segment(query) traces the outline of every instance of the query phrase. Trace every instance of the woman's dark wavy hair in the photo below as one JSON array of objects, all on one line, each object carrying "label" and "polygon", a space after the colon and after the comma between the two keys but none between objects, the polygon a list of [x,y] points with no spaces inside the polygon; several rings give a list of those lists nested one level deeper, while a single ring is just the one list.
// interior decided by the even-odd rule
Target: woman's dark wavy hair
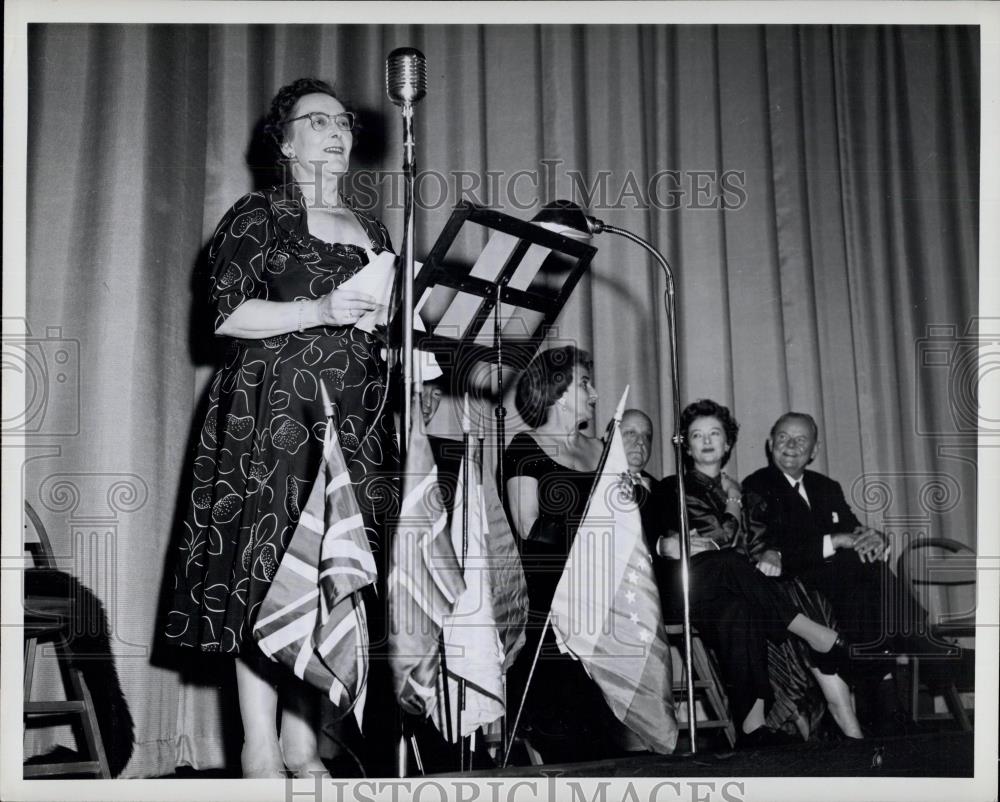
[{"label": "woman's dark wavy hair", "polygon": [[342,103],[331,84],[317,78],[307,77],[298,79],[280,88],[271,103],[269,112],[266,117],[264,130],[274,141],[278,148],[285,142],[285,136],[283,121],[288,118],[299,99],[305,95],[317,93],[326,94]]},{"label": "woman's dark wavy hair", "polygon": [[[682,412],[680,423],[681,430],[686,442],[688,437],[688,430],[695,419],[702,417],[716,417],[722,425],[725,437],[730,449],[722,459],[722,467],[728,462],[732,454],[732,449],[735,445],[738,438],[739,425],[728,408],[710,399],[700,399],[688,405]],[[693,465],[692,459],[685,448],[684,457],[685,468],[690,469]]]},{"label": "woman's dark wavy hair", "polygon": [[515,405],[523,420],[532,428],[536,428],[546,421],[549,409],[568,387],[573,377],[573,370],[578,366],[592,371],[592,361],[589,353],[581,349],[570,345],[543,351],[533,359],[518,381],[515,398]]}]

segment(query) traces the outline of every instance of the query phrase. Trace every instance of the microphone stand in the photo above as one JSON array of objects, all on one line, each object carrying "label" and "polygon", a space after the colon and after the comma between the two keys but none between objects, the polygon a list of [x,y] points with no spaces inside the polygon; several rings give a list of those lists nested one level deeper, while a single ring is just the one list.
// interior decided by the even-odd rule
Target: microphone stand
[{"label": "microphone stand", "polygon": [[664,301],[667,317],[671,366],[671,377],[674,413],[674,434],[672,439],[675,449],[680,520],[680,541],[683,611],[684,663],[685,667],[689,735],[692,754],[697,753],[697,729],[695,711],[690,610],[690,536],[683,468],[684,435],[680,427],[681,412],[677,338],[675,287],[673,273],[666,259],[646,240],[624,229],[587,217],[587,224],[592,233],[606,232],[622,236],[643,248],[657,261],[663,271],[666,281]]},{"label": "microphone stand", "polygon": [[502,289],[501,282],[496,285],[497,296],[494,311],[494,322],[493,343],[496,356],[495,367],[497,394],[497,402],[494,411],[496,422],[496,431],[497,463],[496,470],[498,495],[502,502],[506,497],[505,480],[502,457],[505,446],[505,420],[507,412],[504,405],[502,333],[500,312]]},{"label": "microphone stand", "polygon": [[413,132],[413,103],[405,102],[402,107],[404,138],[403,164],[404,188],[403,311],[402,323],[403,329],[403,401],[401,413],[401,435],[400,440],[401,464],[405,466],[405,455],[412,424],[413,352],[413,329],[414,309],[413,296],[414,274],[414,182],[416,171],[415,146]]},{"label": "microphone stand", "polygon": [[[412,426],[414,375],[413,365],[414,279],[414,182],[416,171],[415,146],[413,128],[413,105],[423,97],[425,92],[424,59],[422,54],[411,48],[400,48],[390,53],[386,63],[386,89],[390,100],[401,107],[403,123],[404,224],[402,322],[402,372],[403,394],[400,417],[399,453],[401,466],[405,469],[408,444]],[[400,778],[408,775],[407,723],[404,715],[401,722],[401,732],[396,753],[396,771]],[[447,677],[442,639],[439,643],[441,650],[442,669],[445,673],[445,685],[447,691]],[[418,765],[421,763],[415,737],[411,739]]]},{"label": "microphone stand", "polygon": [[560,233],[587,237],[605,232],[619,235],[642,247],[655,259],[664,273],[666,285],[664,303],[668,324],[674,420],[674,433],[672,440],[674,445],[678,484],[683,613],[684,658],[688,711],[688,725],[692,754],[697,752],[690,610],[690,535],[683,467],[685,435],[681,430],[681,408],[676,315],[675,284],[672,270],[663,255],[646,240],[630,232],[584,214],[578,204],[564,200],[555,200],[545,205],[534,221]]}]

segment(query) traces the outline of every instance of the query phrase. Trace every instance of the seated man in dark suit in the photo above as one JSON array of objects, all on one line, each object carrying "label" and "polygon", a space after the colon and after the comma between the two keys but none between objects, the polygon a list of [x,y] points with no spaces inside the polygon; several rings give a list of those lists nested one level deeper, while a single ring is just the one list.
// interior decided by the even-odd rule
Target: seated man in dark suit
[{"label": "seated man in dark suit", "polygon": [[[644,536],[651,554],[656,554],[658,536],[661,529],[661,511],[652,503],[652,494],[659,484],[659,480],[645,470],[652,452],[653,425],[651,419],[642,411],[634,408],[625,410],[620,425],[620,429],[627,460],[629,474],[635,486],[635,495],[642,522]],[[658,586],[662,590],[664,583],[661,573],[662,567],[659,561],[654,560],[653,566]]]},{"label": "seated man in dark suit", "polygon": [[620,425],[629,471],[635,481],[648,491],[652,490],[653,483],[656,481],[653,476],[644,470],[651,456],[653,429],[652,421],[645,413],[637,409],[629,409],[624,412]]},{"label": "seated man in dark suit", "polygon": [[743,491],[758,494],[766,503],[764,543],[766,547],[759,560],[765,574],[799,577],[806,586],[820,591],[831,603],[840,629],[850,641],[858,717],[865,728],[879,732],[890,728],[896,694],[891,687],[878,687],[896,669],[896,654],[911,652],[923,655],[942,655],[942,647],[926,640],[926,612],[897,580],[888,565],[888,544],[883,533],[861,524],[848,504],[838,482],[806,468],[818,452],[818,428],[812,416],[792,411],[781,416],[772,428],[768,442],[771,464],[745,478]]}]

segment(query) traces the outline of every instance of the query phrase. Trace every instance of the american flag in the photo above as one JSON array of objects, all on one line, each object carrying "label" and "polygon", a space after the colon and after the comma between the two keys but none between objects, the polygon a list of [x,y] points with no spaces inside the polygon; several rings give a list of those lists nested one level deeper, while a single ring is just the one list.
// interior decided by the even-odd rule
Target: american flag
[{"label": "american flag", "polygon": [[614,714],[652,751],[671,754],[677,742],[677,727],[671,690],[671,661],[657,588],[653,576],[651,555],[642,534],[641,522],[618,423],[625,402],[623,397],[613,428],[603,469],[595,483],[584,518],[578,529],[551,606],[552,624],[560,647],[580,660],[601,690]]},{"label": "american flag", "polygon": [[352,708],[360,725],[362,719],[368,666],[368,630],[362,589],[376,582],[377,570],[340,444],[327,393],[322,389],[327,408],[327,423],[322,460],[311,493],[260,610],[253,632],[263,653],[286,665],[300,678],[327,694],[342,712]]},{"label": "american flag", "polygon": [[438,484],[438,473],[429,444],[419,422],[415,421],[408,446],[399,519],[392,541],[388,587],[390,617],[389,656],[397,699],[405,711],[419,715],[427,715],[437,702],[441,634],[445,616],[452,612],[466,586],[447,525],[447,515]]}]

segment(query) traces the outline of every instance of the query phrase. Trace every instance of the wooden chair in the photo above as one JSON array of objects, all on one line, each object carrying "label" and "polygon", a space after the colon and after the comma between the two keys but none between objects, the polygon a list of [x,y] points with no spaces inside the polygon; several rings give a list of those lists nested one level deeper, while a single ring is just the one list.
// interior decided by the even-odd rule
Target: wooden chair
[{"label": "wooden chair", "polygon": [[[728,700],[723,687],[715,658],[705,645],[696,629],[692,629],[692,668],[694,676],[695,702],[701,700],[708,718],[702,721],[696,721],[697,729],[721,729],[731,748],[736,744],[736,731],[730,712]],[[686,680],[681,671],[674,677],[673,688],[675,702],[685,700],[687,691]],[[666,631],[674,644],[683,642],[683,626],[679,624],[666,624]],[[686,732],[687,720],[677,722],[682,733]],[[688,715],[698,715],[696,711],[688,711]]]},{"label": "wooden chair", "polygon": [[[899,579],[929,610],[929,634],[934,642],[953,643],[956,638],[973,638],[975,634],[975,611],[965,615],[939,612],[931,592],[936,588],[946,593],[961,586],[974,587],[976,583],[976,553],[972,548],[956,540],[944,538],[922,538],[910,542],[901,553],[896,566]],[[910,715],[914,722],[933,716],[921,716],[919,708],[920,689],[924,687],[943,696],[949,712],[963,731],[972,730],[972,724],[954,680],[948,679],[936,688],[929,688],[920,669],[927,656],[909,655],[911,679],[909,694]]]},{"label": "wooden chair", "polygon": [[[23,769],[24,779],[72,775],[88,775],[110,779],[111,774],[90,691],[80,669],[72,663],[68,643],[72,627],[74,598],[36,595],[26,593],[24,601],[25,658],[23,718],[25,728],[54,726],[67,723],[72,725],[78,746],[86,749],[86,760],[26,764]],[[66,701],[34,701],[31,696],[38,646],[49,643],[53,646],[66,696]],[[27,567],[25,572],[57,570],[50,541],[44,527],[30,503],[24,502],[26,516],[24,548],[30,556],[34,567]]]},{"label": "wooden chair", "polygon": [[[696,704],[700,699],[709,718],[697,722],[697,730],[722,730],[731,748],[736,745],[736,731],[729,710],[728,699],[724,691],[714,655],[706,647],[697,631],[692,630],[692,666],[695,678],[694,683]],[[513,742],[512,752],[523,751],[530,765],[539,766],[545,764],[541,756],[526,739],[518,735]],[[672,691],[676,702],[686,699],[686,681],[679,671],[673,682]],[[666,624],[665,629],[674,646],[683,635],[683,626],[679,624]],[[687,719],[678,721],[679,728],[685,734]]]}]

